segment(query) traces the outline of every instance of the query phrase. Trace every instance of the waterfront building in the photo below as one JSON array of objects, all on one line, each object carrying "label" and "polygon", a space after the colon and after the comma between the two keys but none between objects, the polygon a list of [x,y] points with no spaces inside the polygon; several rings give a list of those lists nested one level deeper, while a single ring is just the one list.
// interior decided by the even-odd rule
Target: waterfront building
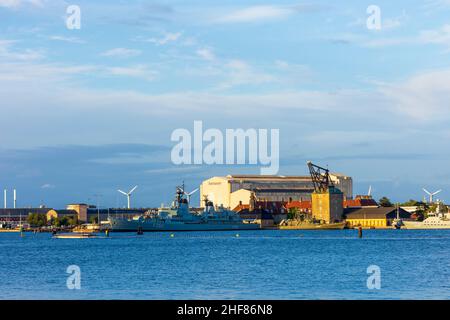
[{"label": "waterfront building", "polygon": [[370,207],[374,207],[374,208],[379,206],[377,202],[370,196],[366,195],[358,195],[353,199],[345,199],[343,204],[344,208],[355,208]]},{"label": "waterfront building", "polygon": [[[345,219],[349,227],[357,227],[382,228],[391,226],[393,221],[397,218],[397,208],[393,207],[367,207],[363,208],[348,208],[344,210]],[[399,208],[399,217],[403,220],[411,220],[411,214],[405,210]]]},{"label": "waterfront building", "polygon": [[[310,176],[275,176],[253,175],[230,175],[226,176],[219,176],[213,177],[202,182],[200,186],[200,206],[202,206],[202,200],[206,196],[217,205],[222,205],[228,208],[234,208],[240,203],[249,205],[251,196],[254,195],[258,201],[263,200],[270,202],[285,202],[294,201],[311,200],[311,195],[314,190],[313,182]],[[353,185],[352,178],[341,174],[330,174],[330,178],[334,185],[342,191],[345,198],[350,200],[353,196]]]},{"label": "waterfront building", "polygon": [[60,209],[49,209],[46,214],[47,220],[47,221],[51,221],[53,219],[60,219],[66,217],[72,218],[77,217],[78,219],[78,212],[74,210]]},{"label": "waterfront building", "polygon": [[142,215],[145,213],[155,209],[142,208],[132,209],[134,208],[129,209],[125,208],[108,208],[98,209],[94,206],[90,206],[87,210],[87,222],[91,222],[93,219],[97,220],[100,216],[100,221],[104,221],[108,220],[108,217],[116,217],[131,218],[138,215]]},{"label": "waterfront building", "polygon": [[89,206],[87,204],[83,203],[79,203],[77,204],[68,204],[66,207],[67,210],[71,210],[76,211],[78,216],[78,220],[81,222],[88,222],[88,220],[87,211]]},{"label": "waterfront building", "polygon": [[18,224],[21,222],[19,221],[25,222],[30,214],[47,214],[47,212],[51,209],[47,208],[8,208],[4,209],[0,209],[0,223],[10,223],[14,225]]},{"label": "waterfront building", "polygon": [[314,191],[312,194],[312,206],[311,211],[313,218],[318,220],[323,221],[328,224],[338,222],[343,219],[343,192],[334,186],[328,186],[327,190],[323,191]]}]

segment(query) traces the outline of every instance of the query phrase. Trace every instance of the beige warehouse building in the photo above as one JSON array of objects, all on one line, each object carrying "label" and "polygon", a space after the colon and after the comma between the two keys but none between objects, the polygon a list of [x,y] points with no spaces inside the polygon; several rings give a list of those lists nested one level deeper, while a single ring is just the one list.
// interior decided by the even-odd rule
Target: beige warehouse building
[{"label": "beige warehouse building", "polygon": [[[250,175],[230,175],[224,176],[213,177],[202,182],[200,186],[200,206],[203,205],[202,200],[206,196],[216,204],[233,209],[240,204],[248,205],[250,202],[250,197],[252,193],[255,195],[256,199],[271,201],[307,200],[311,200],[311,194],[314,190],[312,181],[310,176],[272,176]],[[330,174],[331,179],[337,188],[343,192],[345,198],[350,200],[353,196],[353,187],[352,178],[339,174]]]}]

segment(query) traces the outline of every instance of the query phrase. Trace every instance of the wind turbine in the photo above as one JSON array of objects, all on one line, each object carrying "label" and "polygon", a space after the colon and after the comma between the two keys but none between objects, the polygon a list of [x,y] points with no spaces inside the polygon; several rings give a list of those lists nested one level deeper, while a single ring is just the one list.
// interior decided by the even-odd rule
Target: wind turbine
[{"label": "wind turbine", "polygon": [[122,193],[123,195],[127,196],[127,208],[129,209],[131,208],[130,203],[131,194],[133,193],[138,186],[137,185],[131,189],[128,193],[123,191],[119,189],[118,192]]},{"label": "wind turbine", "polygon": [[423,187],[423,191],[429,195],[429,203],[432,204],[433,202],[433,197],[442,191],[443,190],[439,190],[433,193],[430,192],[424,188]]},{"label": "wind turbine", "polygon": [[199,190],[199,188],[196,188],[196,189],[192,191],[189,193],[188,193],[183,190],[184,193],[187,197],[188,202],[190,205],[190,200],[191,196]]},{"label": "wind turbine", "polygon": [[367,194],[370,198],[372,195],[372,186],[370,185],[368,190],[368,194]]}]

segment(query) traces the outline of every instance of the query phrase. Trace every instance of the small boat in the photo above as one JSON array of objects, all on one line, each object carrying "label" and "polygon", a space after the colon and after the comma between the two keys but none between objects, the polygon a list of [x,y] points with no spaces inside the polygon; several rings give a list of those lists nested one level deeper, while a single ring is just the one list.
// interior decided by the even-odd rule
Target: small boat
[{"label": "small boat", "polygon": [[89,233],[67,233],[57,234],[57,233],[53,235],[53,238],[66,239],[78,239],[91,238],[95,238],[96,236],[95,234]]}]

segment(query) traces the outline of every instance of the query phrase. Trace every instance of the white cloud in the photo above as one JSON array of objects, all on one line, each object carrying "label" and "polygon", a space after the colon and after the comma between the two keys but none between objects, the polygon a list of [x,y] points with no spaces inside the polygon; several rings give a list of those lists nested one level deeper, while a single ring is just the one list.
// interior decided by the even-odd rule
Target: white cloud
[{"label": "white cloud", "polygon": [[450,115],[448,104],[450,100],[450,70],[428,72],[416,75],[400,83],[396,83],[382,84],[379,89],[380,93],[387,99],[395,112],[406,116],[409,118],[421,121],[435,121],[441,119],[448,119]]},{"label": "white cloud", "polygon": [[345,35],[332,41],[344,41],[357,43],[365,47],[372,47],[372,48],[393,46],[406,45],[424,45],[431,44],[444,46],[450,49],[450,24],[447,24],[437,29],[423,30],[417,33],[416,35],[400,37],[382,37],[378,38],[357,36],[358,35]]},{"label": "white cloud", "polygon": [[11,40],[0,40],[0,56],[3,60],[16,61],[29,61],[41,59],[45,56],[42,50],[38,50],[26,49],[20,51],[11,49],[19,41]]},{"label": "white cloud", "polygon": [[439,29],[422,31],[419,35],[419,41],[423,43],[437,44],[444,45],[450,47],[450,24],[446,24]]},{"label": "white cloud", "polygon": [[118,57],[123,58],[134,57],[139,55],[143,52],[139,51],[141,50],[122,48],[114,48],[101,53],[101,56],[112,57]]},{"label": "white cloud", "polygon": [[174,42],[178,40],[182,35],[182,33],[181,32],[178,32],[174,33],[165,33],[165,35],[163,37],[159,38],[154,38],[156,37],[151,38],[147,38],[137,37],[136,40],[153,43],[157,45],[165,45],[171,42]]},{"label": "white cloud", "polygon": [[288,7],[268,5],[262,5],[260,6],[254,6],[241,9],[232,12],[215,19],[216,22],[221,23],[232,23],[253,22],[262,20],[266,20],[277,19],[289,16],[295,12],[292,7]]},{"label": "white cloud", "polygon": [[110,75],[119,76],[125,76],[130,77],[141,78],[147,80],[154,80],[157,75],[157,72],[148,68],[147,66],[143,65],[136,65],[138,66],[124,67],[107,67],[105,68],[106,72],[110,74]]},{"label": "white cloud", "polygon": [[205,60],[212,61],[216,59],[216,58],[212,50],[213,49],[207,48],[200,48],[202,49],[198,49],[196,52],[198,56]]},{"label": "white cloud", "polygon": [[69,37],[54,35],[56,36],[50,36],[49,38],[50,40],[59,41],[67,42],[72,43],[80,44],[85,43],[85,41],[80,39],[76,37]]},{"label": "white cloud", "polygon": [[14,8],[18,7],[21,3],[21,1],[19,0],[0,0],[0,7]]},{"label": "white cloud", "polygon": [[250,65],[246,62],[238,59],[234,59],[225,64],[224,71],[226,75],[226,79],[219,84],[218,89],[228,89],[236,86],[247,85],[257,85],[265,83],[276,82],[277,80],[273,75],[266,73],[260,72],[256,70]]},{"label": "white cloud", "polygon": [[[146,66],[112,68],[93,66],[58,66],[33,63],[8,64],[0,63],[0,110],[9,116],[0,119],[4,134],[0,138],[0,143],[5,146],[20,146],[38,144],[45,140],[47,144],[95,144],[115,142],[128,142],[168,141],[167,131],[199,117],[212,125],[223,125],[231,121],[237,127],[245,125],[250,118],[253,125],[275,127],[282,125],[287,135],[306,135],[305,126],[311,126],[319,117],[323,126],[329,131],[352,131],[357,135],[358,130],[365,130],[369,127],[378,132],[404,130],[418,127],[434,129],[437,122],[442,123],[450,120],[448,105],[450,98],[450,70],[425,73],[394,83],[375,84],[371,90],[339,90],[332,93],[327,91],[302,89],[292,90],[280,89],[276,91],[251,93],[244,91],[229,93],[211,90],[196,92],[180,90],[172,92],[153,94],[139,92],[127,89],[100,89],[85,87],[74,81],[78,75],[88,72],[144,78],[154,78],[154,72]],[[232,75],[225,75],[225,86],[251,83],[259,85],[267,81],[280,81],[261,72],[245,61],[235,60],[224,63],[224,69],[229,71]],[[292,67],[291,63],[280,60],[273,64],[273,68],[280,68],[282,72]],[[74,123],[79,123],[78,130],[68,130]],[[285,126],[297,127],[290,132]],[[19,122],[24,124],[19,127],[15,126]],[[183,117],[172,117],[181,113]]]},{"label": "white cloud", "polygon": [[17,8],[22,5],[29,4],[30,4],[36,7],[43,7],[44,5],[44,1],[40,0],[0,0],[0,7],[13,8]]}]

